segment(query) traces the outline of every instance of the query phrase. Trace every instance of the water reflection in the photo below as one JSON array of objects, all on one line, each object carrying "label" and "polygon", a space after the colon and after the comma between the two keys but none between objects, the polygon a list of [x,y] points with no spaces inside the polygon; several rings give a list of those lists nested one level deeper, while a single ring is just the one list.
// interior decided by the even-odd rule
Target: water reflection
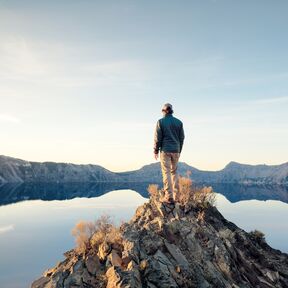
[{"label": "water reflection", "polygon": [[30,287],[31,282],[40,276],[45,269],[55,266],[56,262],[64,259],[63,253],[68,250],[74,247],[74,239],[71,234],[71,230],[77,221],[82,220],[93,221],[103,214],[109,214],[116,224],[130,219],[134,213],[136,208],[148,200],[132,190],[122,190],[107,193],[101,197],[89,198],[76,198],[69,200],[54,200],[50,201],[36,200],[29,200],[11,204],[0,207],[0,287],[11,288],[17,288]]},{"label": "water reflection", "polygon": [[229,184],[217,184],[213,183],[211,185],[215,191],[225,196],[232,203],[245,200],[260,200],[264,201],[269,200],[277,200],[288,204],[288,186],[280,185],[251,185]]},{"label": "water reflection", "polygon": [[[149,200],[141,195],[142,193],[148,197],[145,184],[138,186],[138,193],[131,190],[125,190],[106,192],[111,188],[106,186],[100,191],[93,186],[86,186],[80,190],[72,185],[71,190],[61,184],[55,191],[55,186],[44,185],[40,194],[35,187],[31,190],[26,187],[24,192],[14,188],[13,193],[3,195],[6,199],[0,208],[0,279],[1,287],[12,288],[30,287],[30,283],[41,275],[44,270],[55,265],[59,261],[65,259],[62,253],[74,247],[74,240],[70,232],[78,220],[94,220],[104,213],[112,216],[116,223],[130,219],[135,212],[136,207]],[[218,192],[215,204],[224,217],[246,231],[258,229],[264,232],[269,245],[284,252],[288,253],[288,224],[286,220],[288,216],[288,204],[274,200],[263,201],[255,200],[242,200],[255,195],[266,200],[271,196],[276,197],[285,197],[284,191],[275,193],[273,188],[270,194],[259,189],[253,190],[234,190],[221,191],[233,197],[234,203]],[[21,201],[29,194],[37,200]],[[74,198],[61,201],[66,197]],[[55,200],[56,196],[61,199]],[[8,200],[13,203],[7,204]],[[234,198],[234,194],[239,195]]]},{"label": "water reflection", "polygon": [[[61,200],[72,199],[76,197],[86,197],[84,198],[98,197],[112,191],[125,189],[134,190],[144,197],[148,197],[147,187],[151,183],[143,182],[130,182],[126,183],[43,183],[5,184],[0,187],[0,205],[5,205],[25,200],[34,200],[38,199],[45,200]],[[216,192],[222,194],[232,203],[244,200],[250,200],[254,199],[259,200],[278,200],[288,204],[288,186],[274,185],[265,186],[263,185],[250,185],[228,184],[205,184],[206,185],[211,185]],[[200,183],[196,185],[202,186],[203,184]],[[161,187],[161,183],[157,184]]]},{"label": "water reflection", "polygon": [[4,205],[21,201],[26,200],[34,200],[38,199],[45,200],[61,200],[72,199],[76,197],[83,197],[87,198],[98,197],[102,195],[111,191],[127,189],[137,191],[141,196],[146,197],[148,196],[147,188],[149,184],[144,182],[138,183],[111,183],[107,182],[97,183],[74,183],[29,183],[15,184],[11,183],[5,184],[0,186],[0,205]]}]

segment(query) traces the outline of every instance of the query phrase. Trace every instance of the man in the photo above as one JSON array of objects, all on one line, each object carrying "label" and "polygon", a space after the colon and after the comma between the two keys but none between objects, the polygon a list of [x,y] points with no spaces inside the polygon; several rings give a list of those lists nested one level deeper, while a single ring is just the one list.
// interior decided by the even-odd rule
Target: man
[{"label": "man", "polygon": [[172,203],[177,200],[179,189],[178,173],[177,172],[178,162],[182,148],[184,140],[184,133],[183,124],[180,120],[173,116],[173,109],[171,104],[167,103],[162,107],[163,117],[157,121],[154,137],[154,156],[157,161],[158,157],[159,150],[160,154],[161,167],[163,179],[164,191],[165,195],[163,201],[167,203]]}]

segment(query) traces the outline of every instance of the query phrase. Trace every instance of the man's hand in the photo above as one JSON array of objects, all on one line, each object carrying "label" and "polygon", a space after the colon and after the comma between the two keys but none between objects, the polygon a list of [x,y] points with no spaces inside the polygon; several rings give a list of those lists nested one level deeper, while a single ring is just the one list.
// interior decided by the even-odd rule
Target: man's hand
[{"label": "man's hand", "polygon": [[154,156],[157,161],[158,158],[158,152],[157,154],[155,153],[154,152]]}]

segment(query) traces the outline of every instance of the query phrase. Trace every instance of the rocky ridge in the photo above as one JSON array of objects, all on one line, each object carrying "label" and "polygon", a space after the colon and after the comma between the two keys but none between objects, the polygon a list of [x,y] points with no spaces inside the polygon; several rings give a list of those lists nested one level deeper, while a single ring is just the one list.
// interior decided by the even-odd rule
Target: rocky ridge
[{"label": "rocky ridge", "polygon": [[41,277],[32,283],[31,288],[74,287],[89,287],[126,288],[147,287],[151,288],[194,287],[206,288],[211,287],[241,288],[256,287],[266,288],[288,287],[288,254],[282,252],[269,246],[261,235],[245,231],[223,217],[216,207],[211,205],[205,208],[196,205],[164,204],[157,199],[151,197],[149,201],[138,207],[132,219],[128,222],[121,225],[119,229],[124,240],[120,243],[109,243],[105,241],[99,245],[98,249],[88,249],[84,254],[80,254],[73,249],[64,253],[65,260],[58,263],[56,267],[46,270]]}]

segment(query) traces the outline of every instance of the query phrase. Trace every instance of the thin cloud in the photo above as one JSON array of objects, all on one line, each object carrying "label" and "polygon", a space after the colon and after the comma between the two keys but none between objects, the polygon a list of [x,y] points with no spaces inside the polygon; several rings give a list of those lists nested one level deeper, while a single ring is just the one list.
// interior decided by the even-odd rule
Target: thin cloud
[{"label": "thin cloud", "polygon": [[42,62],[41,56],[32,44],[22,37],[11,37],[2,41],[0,45],[0,59],[1,77],[9,79],[24,79],[28,77],[34,76],[38,76],[42,74],[47,71],[46,63]]},{"label": "thin cloud", "polygon": [[81,45],[72,48],[63,44],[59,45],[59,43],[35,41],[21,37],[12,36],[1,40],[0,47],[0,74],[1,80],[16,81],[56,86],[69,88],[91,86],[102,86],[125,85],[141,87],[148,76],[146,63],[142,61],[136,61],[127,59],[123,60],[91,62],[89,54],[94,52]]},{"label": "thin cloud", "polygon": [[0,234],[2,234],[6,233],[10,231],[13,231],[14,230],[14,226],[15,225],[11,224],[9,225],[8,225],[0,227]]}]

